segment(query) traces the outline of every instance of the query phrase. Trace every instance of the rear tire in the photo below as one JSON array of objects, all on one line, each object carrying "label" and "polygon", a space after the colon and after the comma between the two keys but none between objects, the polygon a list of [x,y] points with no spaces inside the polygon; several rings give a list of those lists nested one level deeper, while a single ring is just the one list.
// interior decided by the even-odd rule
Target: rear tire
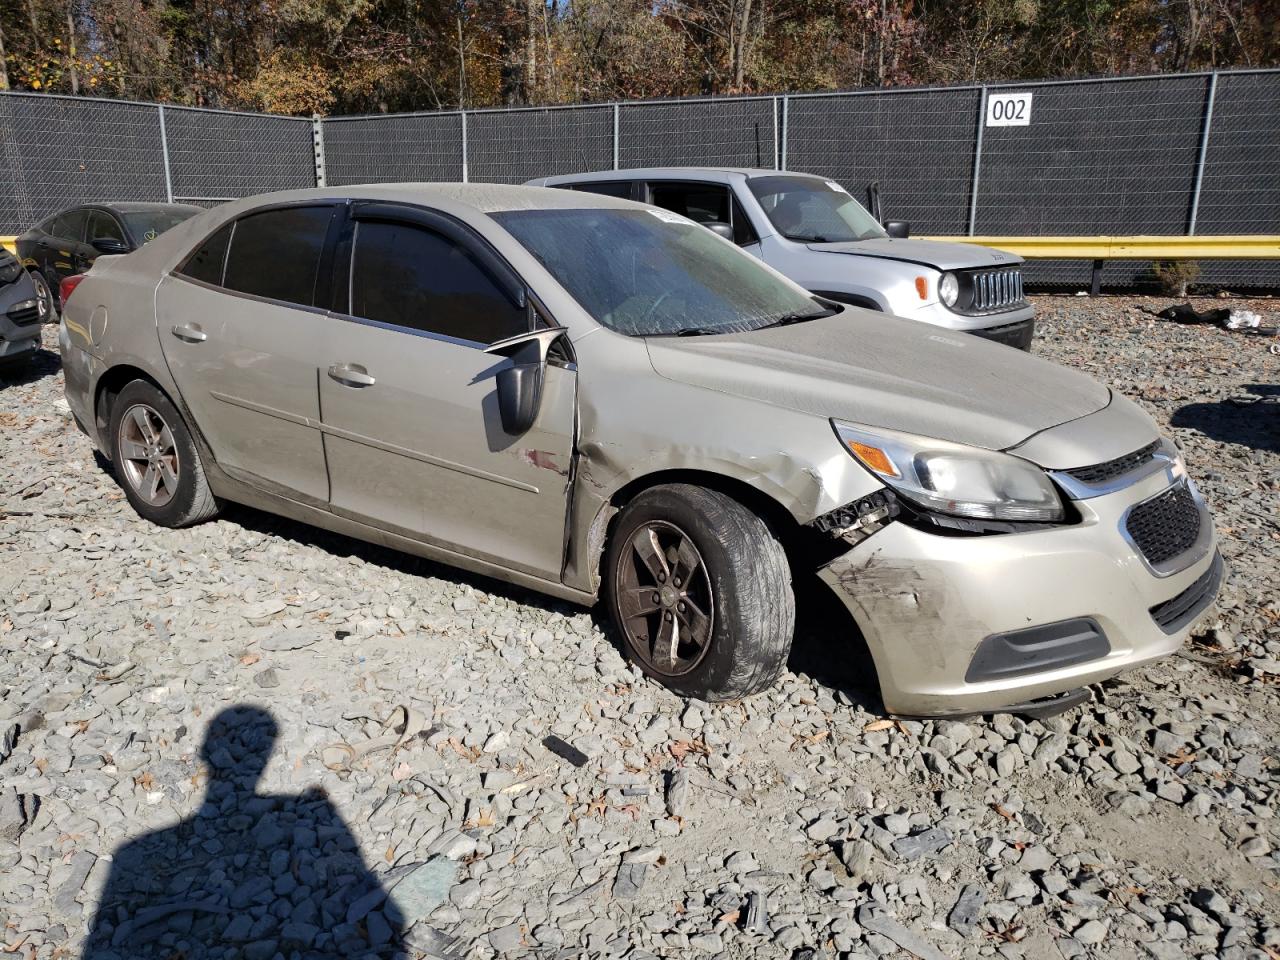
[{"label": "rear tire", "polygon": [[789,565],[783,548],[760,517],[726,494],[687,484],[670,484],[646,490],[625,506],[617,520],[606,558],[605,586],[611,617],[629,656],[643,672],[681,695],[712,701],[736,700],[768,689],[784,670],[794,635],[795,605]]},{"label": "rear tire", "polygon": [[212,518],[219,512],[219,505],[209,487],[198,451],[191,435],[177,409],[163,392],[146,380],[134,380],[125,386],[116,397],[111,410],[109,433],[112,459],[116,475],[129,501],[140,516],[159,525],[174,528],[190,526]]}]

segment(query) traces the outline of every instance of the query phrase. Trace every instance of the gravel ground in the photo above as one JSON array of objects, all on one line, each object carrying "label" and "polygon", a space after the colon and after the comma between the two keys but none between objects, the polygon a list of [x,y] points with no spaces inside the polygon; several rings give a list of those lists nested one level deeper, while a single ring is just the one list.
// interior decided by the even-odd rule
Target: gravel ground
[{"label": "gravel ground", "polygon": [[[840,655],[840,620],[811,614],[789,672],[773,691],[742,703],[710,706],[678,700],[628,667],[590,612],[242,508],[190,531],[163,531],[138,519],[67,415],[55,351],[42,353],[33,374],[0,382],[0,944],[14,958],[105,957],[741,957],[1280,958],[1280,712],[1280,361],[1263,338],[1154,321],[1158,300],[1043,298],[1039,353],[1084,369],[1141,401],[1176,436],[1215,512],[1230,570],[1219,608],[1183,654],[1095,689],[1092,704],[1044,723],[1003,715],[965,722],[895,722],[880,715],[861,660]],[[408,742],[378,751],[384,721],[401,705],[412,711]],[[1250,304],[1274,324],[1277,302]]]}]

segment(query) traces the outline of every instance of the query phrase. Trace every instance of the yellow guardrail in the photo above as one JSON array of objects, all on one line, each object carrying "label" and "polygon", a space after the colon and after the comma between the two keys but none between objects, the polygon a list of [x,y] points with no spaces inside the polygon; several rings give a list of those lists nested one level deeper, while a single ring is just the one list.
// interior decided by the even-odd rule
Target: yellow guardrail
[{"label": "yellow guardrail", "polygon": [[0,246],[1,246],[8,250],[16,256],[16,245],[15,247],[16,236],[0,236]]},{"label": "yellow guardrail", "polygon": [[1108,236],[1086,237],[994,236],[939,236],[926,239],[977,244],[1007,251],[1029,259],[1073,259],[1098,261],[1117,259],[1160,260],[1245,259],[1280,259],[1280,235],[1232,235],[1228,236]]}]

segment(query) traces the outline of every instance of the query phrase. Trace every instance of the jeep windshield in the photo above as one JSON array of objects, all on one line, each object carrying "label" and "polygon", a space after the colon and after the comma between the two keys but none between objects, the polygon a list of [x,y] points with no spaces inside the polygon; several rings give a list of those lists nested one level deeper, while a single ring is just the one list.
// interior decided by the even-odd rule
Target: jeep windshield
[{"label": "jeep windshield", "polygon": [[759,202],[770,221],[782,236],[797,242],[844,242],[886,238],[887,233],[868,211],[837,184],[811,177],[767,176],[748,179],[748,187]]},{"label": "jeep windshield", "polygon": [[759,264],[755,259],[696,223],[664,210],[590,208],[507,211],[491,216],[531,252],[592,317],[611,330],[630,336],[695,336],[748,331],[832,314],[801,288]]}]

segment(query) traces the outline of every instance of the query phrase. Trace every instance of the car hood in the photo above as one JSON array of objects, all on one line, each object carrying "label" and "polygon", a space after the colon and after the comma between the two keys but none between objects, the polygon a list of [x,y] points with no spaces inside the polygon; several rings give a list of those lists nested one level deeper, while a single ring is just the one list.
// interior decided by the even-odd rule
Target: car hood
[{"label": "car hood", "polygon": [[1086,375],[1006,346],[912,321],[851,307],[828,318],[742,333],[695,337],[651,337],[646,340],[653,369],[664,378],[822,416],[998,450],[1007,449],[1048,428],[1086,416],[1108,406],[1111,391]]},{"label": "car hood", "polygon": [[846,242],[812,243],[807,245],[808,249],[820,252],[870,257],[914,263],[932,267],[941,271],[1015,265],[1023,262],[1022,258],[1014,254],[987,247],[959,242],[887,238]]}]

